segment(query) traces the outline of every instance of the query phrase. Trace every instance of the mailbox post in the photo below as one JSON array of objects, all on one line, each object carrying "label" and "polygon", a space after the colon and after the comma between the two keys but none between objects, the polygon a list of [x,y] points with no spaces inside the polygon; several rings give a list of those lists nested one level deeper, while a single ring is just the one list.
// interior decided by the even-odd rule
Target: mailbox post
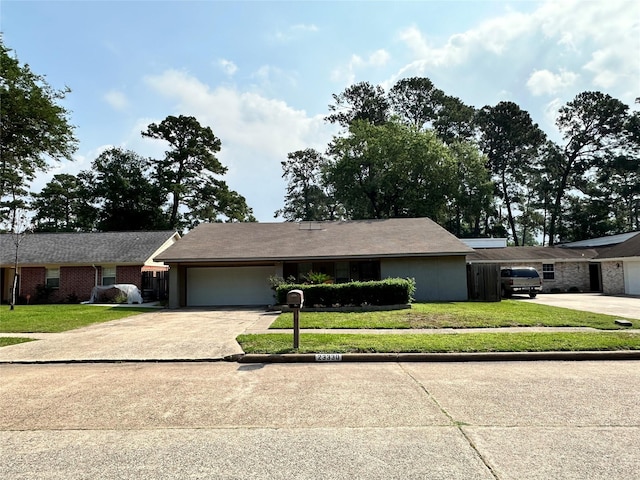
[{"label": "mailbox post", "polygon": [[292,290],[287,293],[287,303],[289,307],[293,310],[293,346],[294,350],[299,348],[299,312],[303,305],[304,301],[304,295],[302,290],[296,289],[297,290]]}]

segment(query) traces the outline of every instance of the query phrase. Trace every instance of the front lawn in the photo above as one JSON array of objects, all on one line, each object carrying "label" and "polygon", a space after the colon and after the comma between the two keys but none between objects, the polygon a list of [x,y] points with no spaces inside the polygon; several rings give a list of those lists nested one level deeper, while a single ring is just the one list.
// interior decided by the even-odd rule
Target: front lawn
[{"label": "front lawn", "polygon": [[[516,300],[504,300],[500,302],[485,303],[475,302],[423,303],[413,304],[411,309],[405,310],[361,312],[305,312],[303,308],[300,313],[300,328],[347,329],[404,329],[427,328],[471,328],[531,326],[556,327],[590,327],[598,329],[618,329],[623,328],[613,322],[618,317],[543,305]],[[283,313],[273,323],[270,328],[279,329],[291,329],[293,325],[292,313]],[[633,328],[640,328],[640,321],[630,319],[633,323]]]},{"label": "front lawn", "polygon": [[65,331],[93,324],[119,319],[151,311],[147,308],[137,307],[117,307],[82,305],[17,305],[14,310],[10,310],[9,306],[4,305],[0,307],[0,332],[13,333],[53,333]]},{"label": "front lawn", "polygon": [[0,347],[8,346],[27,342],[32,341],[34,340],[29,338],[9,337],[0,337]]},{"label": "front lawn", "polygon": [[403,334],[300,334],[300,349],[293,349],[293,334],[275,334],[241,335],[236,338],[245,353],[250,354],[323,353],[422,353],[479,352],[527,352],[640,350],[640,334],[629,332],[589,332],[549,333],[531,332],[533,333]]}]

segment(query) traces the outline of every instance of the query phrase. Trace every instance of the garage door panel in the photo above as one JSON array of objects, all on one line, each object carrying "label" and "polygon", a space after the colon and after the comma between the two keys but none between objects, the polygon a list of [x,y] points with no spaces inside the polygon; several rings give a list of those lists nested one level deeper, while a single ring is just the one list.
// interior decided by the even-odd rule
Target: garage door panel
[{"label": "garage door panel", "polygon": [[631,295],[640,295],[640,261],[624,261],[625,281],[625,293]]},{"label": "garage door panel", "polygon": [[194,306],[256,305],[265,305],[274,303],[273,291],[269,284],[269,277],[274,274],[274,267],[206,267],[188,268],[187,273],[187,306]]}]

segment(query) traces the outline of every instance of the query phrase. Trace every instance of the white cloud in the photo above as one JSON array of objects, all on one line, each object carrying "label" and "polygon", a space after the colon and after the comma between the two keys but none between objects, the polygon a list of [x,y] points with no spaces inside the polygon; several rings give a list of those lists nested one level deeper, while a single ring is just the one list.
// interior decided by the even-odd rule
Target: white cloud
[{"label": "white cloud", "polygon": [[103,95],[104,100],[113,108],[120,111],[125,109],[129,106],[129,102],[125,94],[119,91],[111,90]]},{"label": "white cloud", "polygon": [[555,94],[565,89],[574,85],[579,76],[575,73],[563,70],[556,74],[548,70],[536,70],[530,76],[526,84],[532,94],[538,96],[548,94]]},{"label": "white cloud", "polygon": [[230,169],[225,177],[231,187],[246,197],[256,216],[261,221],[273,220],[273,210],[283,205],[285,184],[281,177],[281,161],[286,159],[287,153],[309,147],[323,151],[335,130],[334,126],[325,124],[322,116],[309,117],[304,111],[294,109],[282,101],[269,98],[253,92],[242,92],[230,87],[212,88],[198,79],[184,72],[169,69],[160,75],[145,77],[145,83],[160,96],[174,102],[175,114],[193,115],[204,125],[209,125],[222,142],[222,148],[218,156],[221,162]]},{"label": "white cloud", "polygon": [[310,32],[318,32],[319,30],[317,26],[313,24],[299,24],[291,26],[291,30],[297,31]]},{"label": "white cloud", "polygon": [[531,31],[532,27],[525,14],[514,12],[507,12],[505,15],[482,22],[477,27],[450,36],[443,46],[434,46],[421,31],[415,26],[408,27],[400,31],[399,38],[413,53],[416,60],[424,66],[453,66],[461,64],[470,58],[474,53],[487,52],[497,55],[503,54],[511,45],[514,39],[522,36]]},{"label": "white cloud", "polygon": [[230,76],[234,75],[237,71],[238,69],[237,65],[233,62],[229,60],[225,59],[219,59],[218,64],[225,74],[229,75]]},{"label": "white cloud", "polygon": [[272,36],[272,38],[279,43],[285,43],[290,42],[294,40],[307,33],[315,33],[319,31],[319,28],[314,24],[296,24],[291,26],[284,30],[279,30],[275,32]]},{"label": "white cloud", "polygon": [[346,66],[334,69],[331,74],[331,80],[338,82],[343,82],[347,84],[351,84],[355,82],[356,74],[356,70],[359,70],[369,68],[380,68],[385,66],[389,61],[391,57],[387,51],[383,49],[380,49],[370,54],[368,58],[363,58],[358,55],[352,55]]}]

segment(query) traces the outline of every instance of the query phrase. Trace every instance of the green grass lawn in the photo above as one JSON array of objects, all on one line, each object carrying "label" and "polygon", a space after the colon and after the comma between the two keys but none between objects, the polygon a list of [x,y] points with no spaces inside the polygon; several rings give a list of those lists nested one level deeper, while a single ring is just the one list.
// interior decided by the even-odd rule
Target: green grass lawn
[{"label": "green grass lawn", "polygon": [[300,347],[297,351],[293,349],[293,334],[283,334],[240,335],[237,339],[245,353],[266,353],[270,354],[299,353],[439,353],[462,352],[520,352],[640,350],[640,334],[620,331],[616,332],[605,332],[537,333],[512,333],[406,334],[361,334],[300,334]]},{"label": "green grass lawn", "polygon": [[0,337],[0,347],[8,346],[27,342],[35,340],[33,339],[28,338],[8,337]]},{"label": "green grass lawn", "polygon": [[[300,315],[300,328],[343,329],[347,328],[388,329],[439,328],[468,328],[530,326],[563,327],[590,327],[598,329],[618,329],[623,328],[613,322],[617,317],[531,303],[515,300],[504,300],[500,302],[483,303],[477,302],[425,303],[414,303],[411,309],[403,310],[363,312],[306,312],[302,309]],[[293,318],[291,313],[284,313],[277,318],[270,328],[292,328]],[[630,319],[633,323],[633,328],[640,328],[640,321]]]},{"label": "green grass lawn", "polygon": [[14,310],[10,310],[9,306],[4,305],[0,307],[0,332],[11,333],[55,333],[74,329],[96,323],[119,319],[149,311],[149,308],[135,307],[112,307],[85,305],[17,305]]}]

